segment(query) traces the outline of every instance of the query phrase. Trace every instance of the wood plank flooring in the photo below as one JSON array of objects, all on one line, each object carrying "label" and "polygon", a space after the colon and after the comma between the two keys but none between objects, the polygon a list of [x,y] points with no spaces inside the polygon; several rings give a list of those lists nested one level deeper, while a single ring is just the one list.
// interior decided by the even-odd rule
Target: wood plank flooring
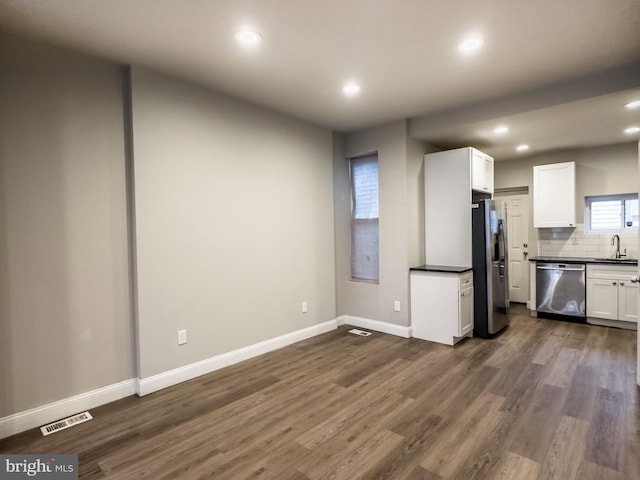
[{"label": "wood plank flooring", "polygon": [[454,347],[376,333],[368,337],[351,336],[345,327],[141,398],[131,397],[91,410],[94,420],[43,438],[37,429],[0,441],[1,453],[79,453],[81,479],[180,479],[377,480],[494,479],[623,480],[640,478],[640,410],[636,380],[636,332],[532,318],[522,306],[512,308],[510,328],[493,340],[471,338]]}]

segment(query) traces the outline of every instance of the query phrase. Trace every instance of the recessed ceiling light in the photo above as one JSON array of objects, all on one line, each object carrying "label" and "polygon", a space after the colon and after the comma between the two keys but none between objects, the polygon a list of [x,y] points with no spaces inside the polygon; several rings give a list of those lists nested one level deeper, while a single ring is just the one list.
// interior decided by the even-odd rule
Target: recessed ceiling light
[{"label": "recessed ceiling light", "polygon": [[343,93],[348,96],[354,96],[358,94],[360,92],[361,88],[360,86],[354,83],[349,83],[345,85],[344,85],[342,89]]},{"label": "recessed ceiling light", "polygon": [[475,52],[481,48],[484,42],[482,38],[478,37],[470,37],[465,39],[458,44],[458,50],[463,53],[467,53],[467,54]]},{"label": "recessed ceiling light", "polygon": [[628,134],[632,134],[640,132],[640,127],[638,126],[633,126],[624,130],[624,133]]},{"label": "recessed ceiling light", "polygon": [[640,100],[635,100],[625,104],[626,109],[627,108],[632,109],[640,108]]},{"label": "recessed ceiling light", "polygon": [[518,145],[516,148],[517,151],[522,152],[527,151],[529,149],[529,145],[525,144],[520,144],[522,145]]},{"label": "recessed ceiling light", "polygon": [[504,134],[508,132],[509,131],[509,127],[505,126],[499,126],[495,128],[494,128],[493,132],[498,135]]},{"label": "recessed ceiling light", "polygon": [[235,37],[237,41],[241,44],[245,46],[255,46],[259,44],[262,40],[262,36],[258,32],[250,30],[240,30],[235,33]]}]

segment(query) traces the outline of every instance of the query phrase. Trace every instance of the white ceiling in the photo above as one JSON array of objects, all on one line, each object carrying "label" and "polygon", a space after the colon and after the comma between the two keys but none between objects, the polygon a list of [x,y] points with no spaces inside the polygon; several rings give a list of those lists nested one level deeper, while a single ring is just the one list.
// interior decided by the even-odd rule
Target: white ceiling
[{"label": "white ceiling", "polygon": [[[0,30],[68,47],[119,63],[142,65],[203,84],[338,131],[348,131],[400,119],[410,119],[410,134],[441,147],[475,145],[500,160],[516,156],[512,147],[522,142],[531,144],[530,154],[545,150],[637,140],[638,136],[623,135],[622,128],[640,124],[640,112],[622,108],[625,102],[640,98],[640,0],[631,0],[219,0],[0,0]],[[263,35],[262,45],[252,51],[238,46],[233,34],[242,27],[252,27]],[[484,37],[484,48],[472,56],[461,55],[455,47],[462,38],[473,33]],[[341,87],[349,79],[361,83],[362,93],[353,99],[342,96]],[[503,122],[511,127],[508,134],[498,139],[490,131]]]}]

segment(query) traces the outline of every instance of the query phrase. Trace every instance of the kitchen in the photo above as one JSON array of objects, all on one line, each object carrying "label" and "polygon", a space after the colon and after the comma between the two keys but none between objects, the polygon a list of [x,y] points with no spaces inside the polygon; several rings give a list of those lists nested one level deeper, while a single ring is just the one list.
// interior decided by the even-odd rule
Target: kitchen
[{"label": "kitchen", "polygon": [[[523,226],[522,214],[508,220],[515,238],[511,237],[506,229],[509,242],[517,245],[499,260],[509,265],[506,276],[512,302],[526,303],[533,316],[589,323],[636,330],[637,321],[637,289],[636,285],[638,240],[634,221],[630,219],[626,229],[618,219],[618,227],[586,232],[584,222],[590,226],[587,199],[624,194],[633,191],[637,168],[633,145],[618,145],[590,149],[576,150],[554,155],[556,163],[531,159],[527,162],[495,162],[495,175],[498,194],[493,198],[506,199],[507,211],[513,205],[528,205],[525,217],[532,219]],[[430,175],[434,179],[447,179],[443,172],[427,166],[443,154],[427,154],[425,158],[427,251],[427,259],[435,266],[432,271],[443,271],[437,265],[460,266],[471,264],[469,230],[461,227],[470,220],[465,216],[465,205],[451,207],[455,202],[440,205],[437,199],[445,197],[445,193],[470,198],[470,185],[460,181],[466,167],[453,173],[461,186],[457,190],[446,180],[438,193],[438,180],[429,183]],[[416,308],[417,315],[413,317],[414,331],[419,330],[418,337],[452,344],[452,337],[444,340],[435,333],[424,332],[419,318],[438,306],[438,302],[420,305],[424,297],[437,299],[441,294],[428,295],[424,290],[412,290],[412,308]],[[461,327],[453,338],[454,344],[469,331]],[[487,336],[486,327],[476,327],[475,335]],[[418,275],[412,269],[412,284],[426,274]],[[475,296],[482,285],[474,278]],[[528,200],[536,195],[543,206]],[[536,177],[548,173],[555,175],[551,179]],[[440,236],[437,232],[444,230],[452,234]],[[429,225],[436,225],[431,234],[429,239]],[[482,189],[473,183],[474,192]],[[487,288],[482,288],[482,296],[486,296]],[[493,288],[493,296],[502,295]],[[450,170],[452,158],[445,166]],[[478,271],[474,258],[474,275]],[[615,307],[602,302],[615,302]],[[449,151],[452,155],[463,149]],[[555,292],[549,288],[559,285]],[[621,311],[618,315],[618,296]],[[499,268],[497,256],[494,263]],[[488,184],[484,179],[479,185]],[[500,327],[490,333],[498,333]]]}]

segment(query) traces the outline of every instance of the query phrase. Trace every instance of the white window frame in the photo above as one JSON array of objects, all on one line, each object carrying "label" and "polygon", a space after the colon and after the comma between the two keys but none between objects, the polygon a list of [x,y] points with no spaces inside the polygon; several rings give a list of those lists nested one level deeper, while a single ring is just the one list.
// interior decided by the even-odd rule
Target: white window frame
[{"label": "white window frame", "polygon": [[591,207],[591,202],[612,201],[621,201],[624,209],[624,201],[629,200],[638,200],[638,194],[633,193],[631,194],[614,194],[610,195],[588,196],[585,197],[585,232],[595,234],[601,233],[605,234],[614,233],[620,233],[624,231],[631,232],[639,230],[637,226],[628,227],[624,225],[624,211],[622,212],[621,219],[621,223],[617,228],[597,229],[592,228]]}]

